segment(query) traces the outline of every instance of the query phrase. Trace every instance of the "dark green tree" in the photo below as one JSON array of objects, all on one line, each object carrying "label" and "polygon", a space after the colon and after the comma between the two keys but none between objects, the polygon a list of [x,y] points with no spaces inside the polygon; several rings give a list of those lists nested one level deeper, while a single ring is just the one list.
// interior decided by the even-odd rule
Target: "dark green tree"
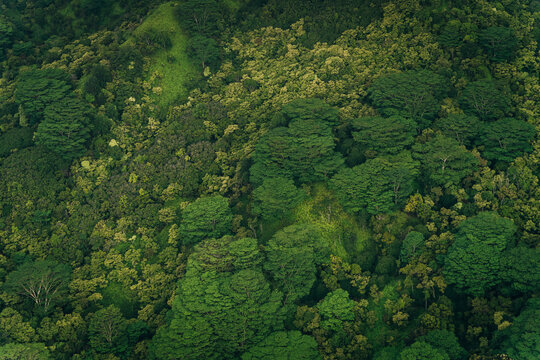
[{"label": "dark green tree", "polygon": [[497,347],[514,360],[525,360],[536,359],[540,357],[540,329],[538,325],[540,321],[540,300],[536,298],[529,300],[526,306],[514,320],[511,326],[503,330],[496,334],[494,343],[499,345]]},{"label": "dark green tree", "polygon": [[355,302],[349,298],[349,294],[344,289],[338,289],[326,295],[326,296],[317,306],[321,319],[321,327],[326,330],[336,332],[344,328],[344,322],[353,322],[355,318],[354,310],[355,306]]},{"label": "dark green tree", "polygon": [[314,120],[328,125],[332,127],[339,124],[339,111],[335,108],[326,104],[323,100],[316,98],[307,98],[305,99],[297,99],[283,106],[282,110],[276,114],[272,120],[272,124],[275,126],[288,126],[293,120]]},{"label": "dark green tree", "polygon": [[421,162],[421,170],[426,178],[427,182],[433,186],[442,186],[446,187],[459,184],[463,178],[473,173],[476,169],[478,165],[478,161],[473,154],[468,151],[455,140],[451,138],[441,135],[437,135],[423,144],[416,144],[413,148],[414,151],[413,156]]},{"label": "dark green tree", "polygon": [[454,242],[449,248],[445,259],[443,272],[446,280],[449,284],[454,285],[459,292],[478,296],[483,294],[488,289],[498,284],[502,281],[501,273],[504,269],[503,263],[504,251],[513,238],[516,228],[512,221],[501,217],[495,213],[483,212],[462,222],[458,227]]},{"label": "dark green tree", "polygon": [[397,154],[413,144],[416,133],[416,125],[413,120],[397,116],[387,117],[389,118],[377,117],[368,117],[357,119],[352,122],[353,131],[352,133],[355,141],[364,152],[368,151],[373,155],[369,157],[380,156],[386,154]]},{"label": "dark green tree", "polygon": [[199,35],[196,35],[189,39],[189,44],[187,50],[188,55],[197,63],[199,64],[203,71],[206,67],[215,68],[219,65],[219,48],[216,41],[212,38],[207,37]]},{"label": "dark green tree", "polygon": [[10,273],[9,273],[3,286],[4,290],[9,293],[18,295],[29,299],[32,303],[42,314],[51,311],[54,306],[62,303],[66,298],[68,288],[68,284],[71,274],[71,270],[69,266],[48,260],[26,262]]},{"label": "dark green tree", "polygon": [[231,237],[225,237],[219,240],[207,240],[196,246],[188,261],[186,273],[179,283],[178,293],[174,300],[171,321],[159,330],[153,340],[150,348],[151,358],[158,359],[232,359],[237,358],[250,347],[259,342],[274,331],[283,329],[283,321],[281,308],[282,294],[277,291],[272,291],[261,270],[258,249],[255,239],[247,239],[240,245]]},{"label": "dark green tree", "polygon": [[479,35],[479,43],[489,57],[491,61],[497,62],[501,62],[510,60],[514,57],[515,53],[518,48],[518,41],[513,29],[505,27],[493,26],[495,27],[490,27],[481,31]]},{"label": "dark green tree", "polygon": [[458,141],[460,145],[471,146],[475,140],[481,128],[481,122],[474,116],[470,116],[462,114],[455,114],[437,119],[433,124],[433,128],[440,131],[444,135],[448,137],[453,138]]},{"label": "dark green tree", "polygon": [[528,248],[524,246],[519,246],[506,252],[503,258],[503,266],[504,270],[500,273],[505,282],[514,290],[523,293],[534,293],[540,291],[540,248]]},{"label": "dark green tree", "polygon": [[421,254],[425,244],[424,237],[422,233],[415,231],[410,231],[407,235],[403,241],[401,248],[400,255],[400,259],[401,263],[406,264],[410,262],[413,259]]},{"label": "dark green tree", "polygon": [[70,82],[70,76],[65,71],[58,69],[46,69],[42,70],[32,70],[22,73],[18,79],[15,91],[15,100],[17,104],[21,106],[22,110],[29,121],[30,125],[37,123],[43,119],[43,113],[46,107],[55,103],[67,96],[72,89]]},{"label": "dark green tree", "polygon": [[[331,125],[335,118],[335,111],[329,107],[318,102],[301,101],[290,104],[284,108],[283,114],[276,116],[283,121],[291,120],[287,128],[283,127],[275,128],[267,133],[257,144],[253,157],[253,164],[250,170],[251,174],[251,182],[256,185],[260,185],[265,178],[281,176],[287,178],[291,178],[299,183],[306,183],[324,180],[335,172],[342,165],[344,161],[340,154],[335,151],[335,145]],[[298,109],[292,109],[297,105]]]},{"label": "dark green tree", "polygon": [[385,116],[400,115],[414,120],[420,128],[427,128],[438,112],[440,107],[440,102],[446,95],[448,90],[446,79],[442,76],[427,70],[415,70],[392,74],[376,79],[368,91],[368,96],[375,107]]},{"label": "dark green tree", "polygon": [[316,278],[316,266],[321,264],[326,261],[329,254],[329,250],[328,245],[324,243],[318,231],[314,226],[308,225],[291,225],[276,233],[269,241],[266,249],[267,255],[267,260],[264,265],[265,270],[269,271],[276,282],[285,295],[284,303],[293,302],[308,294]]},{"label": "dark green tree", "polygon": [[483,79],[468,84],[463,90],[459,98],[459,102],[461,107],[466,114],[476,116],[480,119],[486,121],[493,121],[506,115],[510,108],[510,101],[509,97],[493,80]]},{"label": "dark green tree", "polygon": [[292,180],[280,177],[268,178],[264,180],[262,185],[255,189],[253,193],[254,198],[253,213],[260,216],[263,220],[268,221],[279,220],[285,218],[289,215],[291,210],[295,207],[304,199],[306,195],[304,191],[297,188]]},{"label": "dark green tree", "polygon": [[434,347],[427,343],[421,341],[417,341],[410,346],[401,351],[400,356],[400,360],[450,360],[449,356],[443,351]]},{"label": "dark green tree", "polygon": [[36,143],[42,145],[59,156],[68,161],[82,156],[86,150],[86,144],[90,138],[91,116],[91,109],[87,104],[75,97],[66,97],[53,103],[45,108],[44,115],[44,120],[39,124],[34,137]]},{"label": "dark green tree", "polygon": [[92,315],[88,328],[89,339],[91,348],[98,353],[103,354],[114,354],[119,355],[125,352],[128,347],[127,324],[120,310],[115,305],[111,305],[98,311]]},{"label": "dark green tree", "polygon": [[450,360],[459,360],[463,359],[467,357],[467,353],[464,349],[460,344],[456,336],[453,332],[446,330],[432,330],[425,335],[420,337],[415,340],[425,342],[435,348],[445,352],[449,356]]},{"label": "dark green tree", "polygon": [[186,207],[182,213],[182,220],[180,226],[180,230],[182,238],[182,242],[187,245],[196,243],[206,238],[220,237],[231,232],[232,226],[232,214],[227,198],[219,195],[204,197],[198,199],[194,202]]},{"label": "dark green tree", "polygon": [[217,35],[219,30],[219,23],[222,17],[222,10],[216,0],[188,0],[182,2],[177,6],[176,11],[177,16],[183,28],[184,29],[193,35],[201,35],[209,37]]},{"label": "dark green tree", "polygon": [[12,42],[13,32],[13,24],[5,17],[0,15],[0,61],[3,60],[4,54],[7,49],[8,49]]},{"label": "dark green tree", "polygon": [[377,214],[390,212],[403,202],[406,197],[412,193],[419,166],[418,162],[413,160],[407,151],[394,156],[380,157],[368,160],[364,163],[353,168],[346,168],[337,173],[330,181],[330,186],[345,209],[352,213],[360,213]]},{"label": "dark green tree", "polygon": [[514,160],[515,158],[533,150],[531,143],[536,134],[535,127],[524,121],[511,118],[504,118],[491,123],[484,124],[481,129],[477,143],[478,145],[483,146],[482,156],[491,161],[498,161],[508,163]]},{"label": "dark green tree", "polygon": [[281,331],[273,333],[259,343],[255,345],[242,355],[242,360],[319,360],[320,356],[317,349],[317,343],[313,337],[304,335],[299,331]]}]

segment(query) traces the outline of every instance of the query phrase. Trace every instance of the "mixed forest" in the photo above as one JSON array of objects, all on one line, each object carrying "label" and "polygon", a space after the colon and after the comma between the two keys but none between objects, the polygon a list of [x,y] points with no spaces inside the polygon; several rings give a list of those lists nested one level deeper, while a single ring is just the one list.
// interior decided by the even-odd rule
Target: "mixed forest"
[{"label": "mixed forest", "polygon": [[32,0],[0,0],[0,360],[240,359],[245,360],[540,360],[540,4],[536,0]]}]

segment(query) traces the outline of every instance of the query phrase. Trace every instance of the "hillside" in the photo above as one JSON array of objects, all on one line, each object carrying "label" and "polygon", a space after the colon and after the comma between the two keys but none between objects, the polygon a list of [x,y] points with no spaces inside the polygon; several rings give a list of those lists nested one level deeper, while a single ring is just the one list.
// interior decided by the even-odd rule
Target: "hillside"
[{"label": "hillside", "polygon": [[5,0],[0,7],[0,359],[135,360],[139,359],[344,360],[527,360],[540,359],[540,141],[540,85],[539,38],[540,2],[527,0],[492,1],[274,0],[66,0],[25,2]]}]

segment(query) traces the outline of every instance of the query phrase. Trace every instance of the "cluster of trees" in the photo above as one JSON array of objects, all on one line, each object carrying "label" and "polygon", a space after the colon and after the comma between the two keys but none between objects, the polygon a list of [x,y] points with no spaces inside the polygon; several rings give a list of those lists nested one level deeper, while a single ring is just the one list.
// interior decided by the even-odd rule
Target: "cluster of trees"
[{"label": "cluster of trees", "polygon": [[152,31],[133,31],[156,2],[72,0],[23,2],[6,0],[0,11],[0,352],[1,359],[370,359],[385,360],[538,359],[540,307],[540,228],[538,116],[540,112],[537,20],[540,8],[527,0],[510,2],[446,1],[287,1],[207,0],[164,3],[188,38],[186,54],[206,75],[186,84],[191,92],[184,100],[160,101],[162,93],[155,80],[171,73],[155,71],[155,60],[180,48],[169,29],[153,22]]}]

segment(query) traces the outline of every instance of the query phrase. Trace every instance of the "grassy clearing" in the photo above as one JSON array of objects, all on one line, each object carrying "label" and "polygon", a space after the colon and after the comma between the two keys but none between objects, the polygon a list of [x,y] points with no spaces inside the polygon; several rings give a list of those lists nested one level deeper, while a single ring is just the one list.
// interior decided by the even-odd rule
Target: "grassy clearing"
[{"label": "grassy clearing", "polygon": [[312,189],[309,200],[300,205],[295,212],[296,223],[309,223],[314,225],[319,229],[324,240],[328,243],[333,254],[338,256],[347,261],[363,250],[370,236],[369,231],[360,227],[353,217],[345,212],[333,197],[332,192],[322,185],[314,185]]},{"label": "grassy clearing", "polygon": [[[161,49],[152,54],[148,70],[146,79],[151,85],[153,89],[152,94],[158,105],[165,107],[177,100],[187,97],[188,91],[186,84],[191,79],[197,76],[197,71],[195,67],[189,59],[186,53],[186,49],[188,41],[188,36],[180,27],[175,17],[174,10],[175,12],[176,2],[169,2],[161,5],[154,10],[134,32],[134,37],[150,30],[168,31],[172,44],[171,49]],[[135,41],[133,39],[129,39],[127,43]]]}]

